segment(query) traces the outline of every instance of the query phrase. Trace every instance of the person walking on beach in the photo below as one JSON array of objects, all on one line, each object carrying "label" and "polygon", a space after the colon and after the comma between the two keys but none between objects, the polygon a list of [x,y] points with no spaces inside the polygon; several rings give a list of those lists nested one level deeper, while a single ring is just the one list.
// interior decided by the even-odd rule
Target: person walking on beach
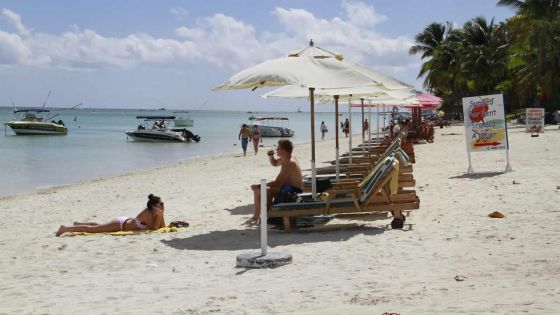
[{"label": "person walking on beach", "polygon": [[321,133],[322,135],[321,140],[324,140],[325,136],[328,131],[328,129],[323,120],[320,127]]},{"label": "person walking on beach", "polygon": [[[289,140],[279,140],[276,152],[278,158],[274,158],[274,149],[267,152],[270,164],[275,167],[280,166],[281,168],[279,173],[274,181],[267,183],[267,206],[270,207],[273,197],[282,190],[288,192],[301,193],[303,186],[303,177],[301,169],[297,160],[292,154],[293,150],[293,143]],[[255,224],[259,222],[261,210],[260,205],[260,184],[256,184],[251,186],[251,188],[254,193],[254,203],[255,209],[252,217],[245,223],[250,224]]]},{"label": "person walking on beach", "polygon": [[348,137],[350,130],[350,125],[349,120],[347,117],[344,123],[344,127],[343,131],[344,131],[346,137]]},{"label": "person walking on beach", "polygon": [[366,132],[367,131],[369,130],[369,124],[367,119],[366,118],[363,124],[362,133],[364,137]]},{"label": "person walking on beach", "polygon": [[251,138],[253,143],[255,154],[256,156],[258,152],[259,145],[261,141],[260,131],[258,125],[254,125],[253,128],[252,132],[252,136]]},{"label": "person walking on beach", "polygon": [[107,223],[85,222],[74,222],[72,226],[67,226],[61,225],[55,235],[60,236],[65,233],[70,232],[84,232],[93,233],[114,232],[123,231],[146,230],[156,230],[165,227],[164,212],[164,204],[160,197],[150,194],[148,197],[148,201],[145,209],[143,210],[134,218],[122,216],[115,219]]},{"label": "person walking on beach", "polygon": [[243,150],[244,156],[246,156],[247,146],[251,135],[251,131],[249,129],[247,124],[243,124],[238,137],[241,141],[242,148]]}]

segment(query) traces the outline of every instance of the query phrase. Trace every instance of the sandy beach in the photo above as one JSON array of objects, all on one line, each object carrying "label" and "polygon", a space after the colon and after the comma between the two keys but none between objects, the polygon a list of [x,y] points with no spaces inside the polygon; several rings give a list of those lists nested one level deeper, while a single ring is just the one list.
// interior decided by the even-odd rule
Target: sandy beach
[{"label": "sandy beach", "polygon": [[[293,264],[273,269],[244,269],[235,267],[236,255],[259,251],[259,229],[241,225],[252,213],[252,193],[249,186],[262,178],[273,179],[279,170],[269,165],[263,148],[257,156],[237,154],[193,161],[24,195],[3,198],[2,235],[0,239],[0,314],[42,313],[55,314],[209,314],[382,314],[386,312],[405,314],[558,314],[560,310],[560,226],[556,223],[560,218],[560,131],[557,126],[547,126],[545,133],[534,139],[520,126],[509,128],[511,173],[502,173],[506,165],[505,151],[473,154],[474,176],[466,175],[468,163],[465,149],[464,126],[436,129],[435,143],[415,145],[414,177],[421,208],[410,213],[403,230],[390,230],[390,217],[383,215],[337,217],[319,231],[300,230],[293,233],[269,230],[269,250],[293,255]],[[145,205],[149,192],[161,196],[166,204],[166,221],[185,220],[191,226],[176,233],[123,236],[100,235],[68,237],[53,236],[60,224],[70,224],[74,221],[108,221],[119,215],[135,216]],[[334,140],[317,142],[317,162],[334,159]],[[310,144],[297,144],[294,153],[304,169],[310,167]],[[493,211],[503,212],[506,218],[494,219],[486,216]],[[342,138],[342,153],[348,149],[346,139]],[[361,139],[355,135],[354,145]]]}]

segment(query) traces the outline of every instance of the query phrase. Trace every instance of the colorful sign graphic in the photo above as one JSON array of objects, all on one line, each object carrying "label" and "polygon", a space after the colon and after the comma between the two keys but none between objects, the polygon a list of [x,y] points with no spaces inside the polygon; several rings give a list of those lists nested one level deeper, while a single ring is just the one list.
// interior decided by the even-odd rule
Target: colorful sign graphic
[{"label": "colorful sign graphic", "polygon": [[508,150],[503,101],[503,97],[500,93],[496,95],[491,95],[463,98],[463,108],[466,132],[467,150],[471,152],[501,150]]},{"label": "colorful sign graphic", "polygon": [[544,133],[544,108],[526,108],[526,133]]}]

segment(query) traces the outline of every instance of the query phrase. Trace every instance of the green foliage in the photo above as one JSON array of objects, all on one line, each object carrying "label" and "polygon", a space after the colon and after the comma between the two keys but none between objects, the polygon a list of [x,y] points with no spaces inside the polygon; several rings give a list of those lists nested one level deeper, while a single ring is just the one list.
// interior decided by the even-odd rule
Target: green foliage
[{"label": "green foliage", "polygon": [[475,17],[459,28],[454,28],[451,23],[432,23],[416,36],[416,44],[410,48],[409,54],[420,54],[423,61],[418,77],[424,77],[424,87],[432,91],[444,99],[444,111],[449,112],[461,112],[461,98],[467,96],[500,93],[505,94],[506,106],[510,112],[520,108],[537,106],[541,104],[549,111],[560,109],[560,0],[498,0],[497,6],[509,6],[516,10],[516,14],[505,23],[495,23],[493,19],[488,21],[483,17]]}]

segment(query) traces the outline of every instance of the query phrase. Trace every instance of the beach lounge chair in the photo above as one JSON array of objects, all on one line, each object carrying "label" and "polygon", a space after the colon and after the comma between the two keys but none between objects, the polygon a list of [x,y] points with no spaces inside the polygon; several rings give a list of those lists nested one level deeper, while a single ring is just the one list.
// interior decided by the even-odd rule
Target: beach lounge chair
[{"label": "beach lounge chair", "polygon": [[328,190],[328,197],[321,201],[299,202],[283,203],[272,205],[271,209],[268,214],[271,218],[282,217],[285,232],[291,230],[291,219],[298,216],[328,215],[333,214],[352,213],[391,212],[400,216],[403,210],[413,210],[419,208],[419,199],[414,190],[406,190],[398,189],[398,171],[399,163],[395,157],[387,157],[376,166],[362,181],[356,180],[343,180],[335,182],[332,188]]},{"label": "beach lounge chair", "polygon": [[[341,159],[342,164],[339,164],[339,170],[343,177],[349,178],[364,177],[374,168],[377,163],[388,156],[395,155],[401,163],[401,167],[399,169],[400,174],[408,174],[412,173],[412,166],[410,165],[411,161],[408,155],[400,147],[400,139],[395,139],[383,154],[367,157],[363,157],[353,158],[353,163],[348,165],[348,159]],[[321,167],[316,170],[316,173],[325,177],[335,177],[336,167],[335,165],[331,166]],[[335,161],[328,161],[331,163],[335,164]],[[406,176],[408,181],[410,176]],[[304,185],[305,187],[305,180]]]}]

